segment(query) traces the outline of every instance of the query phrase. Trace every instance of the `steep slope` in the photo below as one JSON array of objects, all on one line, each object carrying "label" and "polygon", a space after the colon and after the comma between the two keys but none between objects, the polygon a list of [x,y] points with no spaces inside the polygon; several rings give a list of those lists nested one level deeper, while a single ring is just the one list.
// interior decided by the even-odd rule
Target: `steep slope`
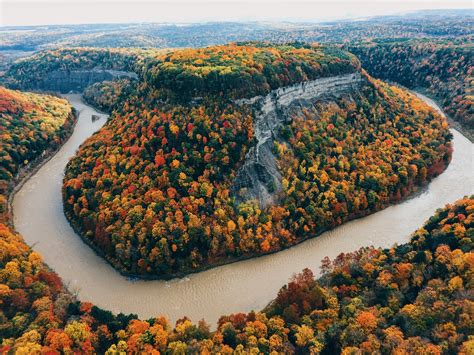
[{"label": "steep slope", "polygon": [[[50,325],[59,326],[63,321],[69,304],[74,298],[63,286],[58,276],[43,263],[40,255],[29,248],[20,236],[9,227],[10,221],[7,202],[10,193],[23,175],[34,167],[60,146],[72,131],[75,118],[72,108],[67,101],[54,96],[20,92],[0,87],[0,290],[0,339],[18,338],[25,330],[44,326],[45,322]],[[42,206],[36,206],[39,210]]]},{"label": "steep slope", "polygon": [[350,45],[346,48],[357,55],[360,59],[364,68],[372,75],[380,79],[393,81],[410,88],[423,88],[431,95],[439,100],[443,108],[455,121],[459,122],[472,141],[474,137],[474,101],[473,74],[474,62],[472,38],[468,37],[450,41],[446,40],[381,40]]},{"label": "steep slope", "polygon": [[7,209],[7,196],[14,185],[19,174],[26,165],[33,163],[38,159],[42,159],[47,153],[52,151],[60,145],[72,130],[74,119],[72,108],[65,100],[47,95],[40,95],[10,90],[0,86],[0,181],[0,222],[5,222]]},{"label": "steep slope", "polygon": [[163,50],[122,49],[79,48],[48,50],[39,52],[29,57],[18,60],[11,66],[2,78],[3,84],[15,89],[28,90],[41,90],[65,93],[72,91],[81,92],[87,87],[95,83],[121,78],[136,79],[146,57],[165,51]]},{"label": "steep slope", "polygon": [[245,43],[168,53],[148,63],[136,92],[123,106],[116,109],[108,124],[85,144],[67,167],[63,192],[66,214],[72,225],[116,267],[124,273],[150,277],[167,278],[239,259],[276,251],[288,247],[351,219],[376,211],[408,195],[442,171],[450,159],[450,135],[445,121],[415,97],[401,90],[373,80],[360,69],[357,59],[347,53],[331,47],[320,46],[251,44]]},{"label": "steep slope", "polygon": [[314,80],[275,90],[263,97],[259,96],[249,99],[242,99],[237,102],[243,105],[247,104],[257,105],[259,111],[256,115],[253,123],[256,142],[255,146],[250,148],[243,165],[238,171],[232,189],[238,201],[243,202],[250,200],[258,200],[261,208],[275,203],[278,196],[282,189],[282,177],[277,166],[276,158],[272,151],[276,141],[283,142],[280,132],[284,124],[292,121],[291,108],[295,106],[299,108],[310,105],[312,101],[319,100],[323,98],[329,99],[339,97],[344,94],[350,94],[353,90],[357,90],[363,81],[359,73],[355,73]]},{"label": "steep slope", "polygon": [[135,80],[131,79],[117,79],[117,80],[97,82],[85,88],[83,92],[83,97],[86,102],[95,107],[103,111],[110,113],[116,106],[121,104],[125,99],[134,89]]}]

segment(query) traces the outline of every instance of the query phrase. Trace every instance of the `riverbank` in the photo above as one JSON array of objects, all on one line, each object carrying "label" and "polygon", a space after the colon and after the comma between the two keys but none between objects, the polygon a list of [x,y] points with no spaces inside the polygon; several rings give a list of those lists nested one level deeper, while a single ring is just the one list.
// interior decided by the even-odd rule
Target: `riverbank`
[{"label": "riverbank", "polygon": [[194,320],[205,319],[213,325],[221,315],[263,309],[292,275],[308,267],[316,272],[325,256],[334,258],[342,252],[350,252],[365,246],[387,247],[408,241],[411,234],[440,207],[472,193],[473,179],[473,144],[453,129],[454,152],[451,163],[445,171],[414,197],[363,218],[354,220],[290,248],[276,253],[217,267],[179,279],[160,281],[131,280],[121,275],[99,256],[75,234],[64,215],[61,192],[64,167],[79,146],[105,122],[105,116],[101,115],[101,120],[92,123],[90,117],[98,112],[83,103],[76,94],[68,97],[80,113],[73,136],[65,143],[60,152],[47,162],[18,191],[13,201],[14,223],[26,242],[42,255],[45,261],[63,280],[68,287],[80,300],[92,302],[99,307],[118,313],[135,313],[144,319],[164,314],[173,322],[185,315]]},{"label": "riverbank", "polygon": [[[316,238],[323,233],[344,223],[366,216],[384,209],[394,204],[399,203],[414,197],[423,190],[429,182],[441,172],[445,170],[450,161],[443,158],[449,155],[449,148],[446,153],[439,160],[432,162],[432,166],[439,166],[436,172],[428,166],[427,181],[422,184],[416,179],[409,179],[404,186],[401,193],[387,193],[387,199],[381,203],[377,203],[362,211],[348,215],[327,228],[319,228],[313,233],[304,233],[296,234],[290,244],[280,248],[274,248],[265,252],[239,253],[243,255],[224,255],[214,258],[205,257],[195,267],[181,266],[178,271],[170,267],[163,271],[159,269],[152,269],[147,273],[139,268],[134,262],[124,265],[118,256],[112,252],[115,243],[108,244],[112,248],[106,252],[98,245],[92,232],[88,229],[93,222],[78,216],[78,211],[73,211],[71,206],[67,201],[70,195],[63,196],[66,217],[76,234],[100,256],[104,259],[123,276],[135,279],[152,280],[170,280],[185,277],[193,273],[197,273],[224,265],[272,254],[295,246],[312,238]],[[285,105],[292,100],[299,99],[305,95],[313,98],[323,93],[333,90],[333,96],[340,92],[347,92],[351,87],[359,84],[361,80],[360,75],[352,74],[330,78],[326,78],[308,82],[306,86],[297,85],[272,94],[280,98],[276,99],[283,101],[277,105]],[[257,143],[257,152],[260,143],[260,152],[264,149],[261,146],[272,135],[270,131],[277,130],[276,127],[269,127],[273,124],[280,124],[280,122],[266,122],[264,117],[270,116],[276,109],[269,96],[264,100],[268,103],[262,105],[267,110],[260,118],[264,122],[257,122],[256,126],[266,127],[267,131],[263,133],[256,129],[255,137],[261,137],[262,142]],[[242,166],[245,167],[248,161],[250,166],[247,170],[252,170],[254,159],[258,160],[251,149],[247,154],[249,160]],[[272,153],[266,151],[262,155],[268,160]],[[266,190],[262,183],[256,190],[261,191]],[[291,100],[286,96],[289,92],[295,95]],[[268,170],[268,175],[274,176],[278,174]],[[248,173],[252,175],[258,175],[256,170]],[[258,195],[253,195],[251,199],[258,199]],[[119,247],[123,250],[126,241]],[[84,223],[89,223],[89,227],[84,227]],[[275,164],[271,164],[267,167],[270,168]],[[250,99],[251,103],[256,100]],[[260,169],[263,164],[259,164]],[[279,185],[275,180],[275,185]]]},{"label": "riverbank", "polygon": [[13,220],[13,213],[12,202],[15,195],[31,177],[59,151],[64,143],[70,138],[74,131],[78,116],[77,110],[73,107],[71,112],[72,116],[72,121],[65,131],[65,136],[57,145],[52,148],[45,150],[42,154],[32,161],[27,164],[26,166],[20,167],[18,172],[12,180],[11,180],[7,189],[8,198],[7,207],[7,217],[6,221],[8,226],[14,229]]},{"label": "riverbank", "polygon": [[[216,268],[248,260],[272,255],[292,248],[314,238],[318,238],[321,234],[329,232],[333,229],[337,228],[346,223],[356,220],[361,219],[383,210],[391,206],[405,202],[418,197],[426,191],[432,179],[436,178],[439,175],[434,175],[424,185],[411,185],[411,190],[399,200],[392,200],[388,203],[380,205],[375,209],[362,211],[355,215],[351,215],[339,225],[332,228],[323,229],[317,234],[309,236],[299,239],[293,244],[277,250],[273,250],[268,252],[259,254],[253,253],[244,255],[237,257],[230,257],[216,261],[211,264],[202,265],[199,269],[188,269],[184,271],[157,275],[139,274],[132,273],[122,268],[117,267],[113,260],[98,247],[87,238],[76,223],[64,212],[69,224],[77,236],[96,253],[96,255],[104,260],[118,273],[122,276],[132,281],[142,280],[147,281],[168,281],[176,279],[181,279],[191,275],[196,274]],[[449,164],[444,166],[442,174]]]},{"label": "riverbank", "polygon": [[412,90],[406,89],[411,91],[426,102],[431,106],[435,108],[438,112],[445,116],[448,121],[451,127],[455,129],[462,134],[474,144],[474,132],[464,127],[458,122],[454,120],[447,114],[444,111],[441,107],[441,103],[439,102],[437,98],[429,94],[425,89],[421,88],[417,88],[416,90]]}]

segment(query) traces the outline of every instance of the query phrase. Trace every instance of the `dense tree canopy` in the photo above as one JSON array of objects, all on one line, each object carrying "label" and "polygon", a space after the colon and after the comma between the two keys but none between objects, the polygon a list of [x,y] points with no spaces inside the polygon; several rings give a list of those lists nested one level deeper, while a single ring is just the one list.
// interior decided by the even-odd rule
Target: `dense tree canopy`
[{"label": "dense tree canopy", "polygon": [[[450,135],[445,120],[417,98],[400,89],[383,84],[362,73],[363,86],[341,96],[313,102],[294,112],[292,121],[282,127],[283,141],[277,142],[273,148],[282,177],[283,193],[278,204],[264,208],[253,202],[237,203],[231,189],[237,172],[254,141],[253,107],[236,105],[231,98],[240,97],[240,80],[236,84],[238,90],[222,93],[210,89],[201,91],[201,99],[189,102],[175,101],[177,89],[160,82],[142,82],[122,107],[117,108],[106,126],[86,142],[68,165],[63,190],[66,215],[87,241],[99,248],[110,262],[123,272],[152,277],[167,277],[201,269],[206,266],[279,250],[354,218],[380,209],[404,197],[442,171],[450,160]],[[258,67],[264,72],[267,59],[279,62],[274,67],[281,84],[294,82],[292,74],[300,71],[300,67],[310,68],[300,80],[341,74],[339,65],[330,66],[330,71],[311,72],[329,62],[339,63],[356,70],[343,56],[340,60],[327,49],[286,45],[277,47],[232,44],[199,50],[186,50],[164,55],[156,65],[171,73],[182,71],[205,82],[212,71],[244,73]],[[262,85],[256,92],[268,90],[273,86]]]},{"label": "dense tree canopy", "polygon": [[60,145],[72,128],[74,119],[72,112],[72,108],[66,100],[54,96],[33,94],[10,90],[0,86],[0,217],[6,212],[6,207],[7,196],[16,176],[21,168],[42,155]]},{"label": "dense tree canopy", "polygon": [[453,119],[457,121],[472,134],[474,134],[474,94],[473,90],[474,50],[472,39],[446,40],[398,40],[381,40],[348,46],[348,49],[359,57],[364,68],[372,75],[381,79],[394,81],[411,88],[425,88],[429,94],[439,99],[443,108]]},{"label": "dense tree canopy", "polygon": [[155,351],[168,354],[185,353],[305,353],[342,354],[363,353],[390,353],[471,354],[474,347],[473,329],[472,278],[474,217],[474,197],[463,199],[438,211],[424,226],[414,233],[409,243],[384,250],[365,248],[353,253],[342,254],[332,261],[325,259],[322,264],[323,277],[315,281],[312,271],[306,269],[280,290],[273,302],[261,312],[239,313],[220,317],[216,331],[212,332],[204,321],[194,324],[185,317],[177,321],[174,328],[161,316],[145,321],[133,315],[115,315],[87,303],[75,302],[69,293],[64,291],[56,274],[47,271],[38,254],[30,251],[21,238],[0,226],[2,249],[0,264],[0,316],[2,320],[0,351],[14,353],[48,352],[56,353],[73,351],[83,353],[151,353]]},{"label": "dense tree canopy", "polygon": [[9,221],[7,206],[8,195],[12,189],[22,168],[31,167],[36,164],[49,153],[60,146],[71,131],[74,121],[73,109],[67,101],[54,96],[20,92],[0,87],[0,288],[0,339],[20,337],[26,329],[34,329],[42,326],[44,330],[61,325],[66,316],[68,304],[73,301],[73,296],[64,289],[60,278],[43,263],[40,255],[29,248],[20,236],[13,232],[8,225]]},{"label": "dense tree canopy", "polygon": [[145,78],[156,87],[170,89],[178,98],[217,94],[229,96],[234,98],[249,97],[268,93],[272,89],[322,77],[354,72],[359,66],[358,59],[346,52],[333,47],[295,43],[290,45],[275,45],[251,42],[209,47],[197,49],[176,50],[158,57],[155,61],[150,61],[145,71]]},{"label": "dense tree canopy", "polygon": [[323,275],[319,280],[314,280],[310,271],[306,270],[281,290],[276,299],[263,311],[268,317],[281,317],[291,330],[290,341],[305,352],[312,349],[321,350],[325,353],[407,353],[470,353],[474,344],[473,329],[472,290],[473,286],[472,267],[474,240],[474,201],[472,197],[463,199],[440,210],[414,233],[409,243],[384,250],[365,248],[350,254],[342,254],[332,261],[324,260],[321,267]]},{"label": "dense tree canopy", "polygon": [[[142,84],[140,91],[116,112],[109,125],[91,139],[70,167],[83,166],[85,174],[66,181],[65,191],[74,206],[79,202],[83,215],[72,216],[79,221],[86,216],[85,230],[95,223],[95,204],[117,203],[124,234],[115,233],[114,239],[128,238],[139,224],[144,236],[161,237],[157,249],[170,252],[162,261],[184,260],[181,247],[201,236],[223,237],[216,249],[234,246],[231,256],[246,245],[261,251],[295,235],[312,236],[321,226],[329,227],[359,214],[376,209],[402,197],[442,169],[449,158],[449,137],[444,120],[415,97],[401,90],[366,77],[366,83],[360,91],[334,100],[317,102],[301,111],[281,132],[289,146],[276,145],[275,152],[286,181],[282,205],[262,211],[254,204],[234,205],[226,190],[239,161],[252,141],[252,111],[248,108],[232,105],[231,101],[207,97],[198,105],[167,104],[164,94]],[[473,292],[474,197],[467,197],[440,210],[414,233],[409,243],[384,250],[368,248],[322,261],[322,277],[316,280],[311,270],[304,270],[280,290],[274,301],[262,311],[222,316],[213,332],[203,320],[195,324],[184,317],[171,326],[163,316],[141,321],[134,315],[113,314],[86,302],[79,302],[64,288],[60,278],[43,263],[40,255],[30,249],[22,238],[0,221],[0,353],[38,353],[178,353],[345,353],[473,353]],[[2,154],[0,160],[7,185],[22,165],[40,156],[46,141],[52,149],[62,141],[73,120],[70,106],[63,100],[49,96],[22,93],[0,89],[2,152],[19,151],[22,159]],[[97,221],[115,222],[110,210],[101,208]],[[135,253],[142,240],[139,233],[130,241]],[[90,190],[94,185],[104,196],[95,196]],[[303,196],[317,194],[312,205]],[[197,233],[200,226],[209,227],[210,232]],[[91,153],[92,146],[98,151],[99,159]]]},{"label": "dense tree canopy", "polygon": [[104,69],[140,73],[146,58],[154,56],[164,51],[155,49],[122,49],[114,48],[110,49],[98,48],[65,48],[59,49],[41,51],[29,57],[23,58],[12,64],[2,79],[8,86],[24,90],[33,88],[37,88],[37,83],[45,81],[51,73],[59,71],[66,72],[88,70]]},{"label": "dense tree canopy", "polygon": [[91,105],[105,112],[112,112],[115,106],[119,105],[133,90],[135,81],[128,79],[117,79],[117,80],[98,82],[89,86],[84,90],[83,95],[84,100]]}]

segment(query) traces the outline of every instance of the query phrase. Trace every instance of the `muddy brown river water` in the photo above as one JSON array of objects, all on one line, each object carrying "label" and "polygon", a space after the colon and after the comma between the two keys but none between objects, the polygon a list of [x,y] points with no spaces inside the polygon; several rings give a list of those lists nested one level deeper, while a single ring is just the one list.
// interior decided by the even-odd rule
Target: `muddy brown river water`
[{"label": "muddy brown river water", "polygon": [[[396,243],[408,242],[411,233],[423,224],[437,209],[466,195],[474,193],[474,148],[471,142],[455,130],[452,129],[454,148],[452,161],[444,173],[432,181],[424,192],[411,199],[361,219],[355,220],[291,248],[274,254],[219,267],[183,278],[169,281],[134,281],[122,276],[83,242],[74,232],[63,214],[61,188],[65,166],[82,142],[102,126],[106,122],[106,117],[83,103],[79,95],[67,95],[67,98],[80,113],[73,135],[53,158],[28,180],[16,194],[13,201],[14,225],[26,242],[42,255],[46,263],[55,270],[72,291],[77,293],[80,300],[92,302],[98,306],[114,312],[135,313],[142,319],[164,314],[173,322],[184,314],[194,321],[204,318],[214,327],[219,315],[261,309],[276,296],[277,291],[294,274],[307,267],[319,272],[320,261],[326,256],[333,258],[342,252],[350,252],[364,246],[389,247]],[[92,114],[100,115],[100,119],[94,122],[90,121]],[[437,108],[435,102],[423,97],[431,105]]]}]

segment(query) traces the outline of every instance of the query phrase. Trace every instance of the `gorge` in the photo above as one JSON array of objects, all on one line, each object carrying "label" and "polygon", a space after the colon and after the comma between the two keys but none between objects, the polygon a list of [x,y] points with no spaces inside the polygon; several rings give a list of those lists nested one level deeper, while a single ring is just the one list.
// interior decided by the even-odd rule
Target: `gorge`
[{"label": "gorge", "polygon": [[350,94],[352,90],[356,90],[363,80],[359,72],[308,81],[274,90],[264,97],[258,96],[248,99],[236,100],[239,105],[252,105],[256,106],[257,113],[254,121],[256,145],[250,149],[246,156],[246,160],[239,170],[232,190],[240,201],[258,200],[261,207],[265,207],[276,201],[282,188],[281,183],[282,177],[278,169],[276,159],[272,151],[275,140],[284,141],[279,132],[284,123],[290,123],[295,110],[300,110],[311,105],[316,100],[335,98],[345,93]]},{"label": "gorge", "polygon": [[[410,234],[422,224],[440,206],[472,193],[474,163],[473,144],[456,131],[452,129],[454,150],[451,162],[446,170],[431,182],[423,192],[408,200],[366,217],[352,221],[314,238],[281,252],[219,267],[183,278],[169,281],[137,281],[122,276],[83,242],[73,231],[63,213],[61,189],[65,165],[80,144],[105,122],[104,116],[82,103],[79,95],[68,95],[68,99],[80,113],[73,135],[55,156],[24,184],[13,199],[14,225],[25,241],[43,256],[46,263],[60,276],[71,291],[76,292],[80,300],[93,302],[98,306],[115,312],[136,313],[142,318],[165,314],[172,322],[184,315],[194,320],[205,318],[211,325],[223,314],[261,309],[272,299],[278,290],[292,275],[306,267],[318,270],[322,259],[326,256],[333,258],[342,252],[349,252],[368,245],[384,247],[408,241]],[[100,115],[101,119],[91,124],[91,114]]]}]

